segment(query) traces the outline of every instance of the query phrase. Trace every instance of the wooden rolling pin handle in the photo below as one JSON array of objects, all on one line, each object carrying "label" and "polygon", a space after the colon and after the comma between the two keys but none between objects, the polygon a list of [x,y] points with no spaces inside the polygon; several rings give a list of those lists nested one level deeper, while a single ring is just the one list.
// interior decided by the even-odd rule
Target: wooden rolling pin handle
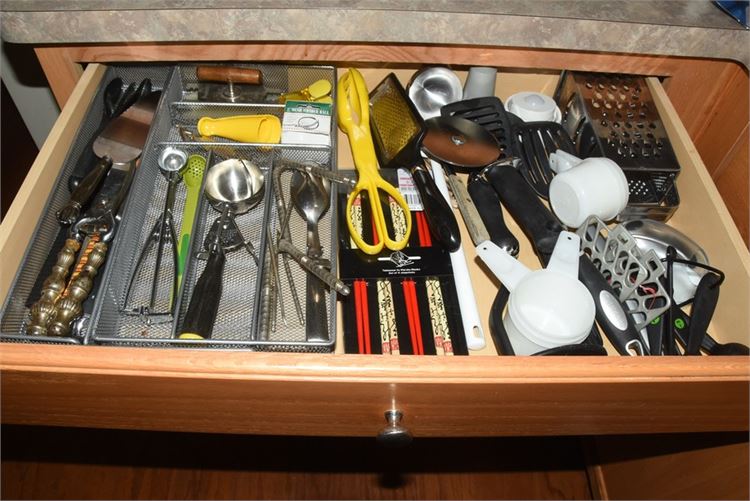
[{"label": "wooden rolling pin handle", "polygon": [[196,76],[199,81],[218,82],[227,83],[258,84],[262,84],[262,75],[259,69],[247,68],[241,68],[226,66],[198,66],[196,69]]}]

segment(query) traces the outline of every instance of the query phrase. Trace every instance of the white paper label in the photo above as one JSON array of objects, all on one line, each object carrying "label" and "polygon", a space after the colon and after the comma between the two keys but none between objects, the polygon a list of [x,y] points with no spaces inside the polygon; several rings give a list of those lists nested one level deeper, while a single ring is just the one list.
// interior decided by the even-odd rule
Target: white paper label
[{"label": "white paper label", "polygon": [[398,188],[406,201],[410,211],[422,211],[423,209],[419,193],[409,172],[404,169],[397,169],[398,183]]}]

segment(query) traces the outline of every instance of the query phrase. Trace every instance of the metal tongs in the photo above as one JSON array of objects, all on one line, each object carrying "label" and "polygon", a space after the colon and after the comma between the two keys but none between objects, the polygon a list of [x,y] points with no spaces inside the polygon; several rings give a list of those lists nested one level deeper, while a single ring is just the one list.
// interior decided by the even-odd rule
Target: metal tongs
[{"label": "metal tongs", "polygon": [[[305,319],[289,265],[288,256],[296,262],[307,272],[318,278],[332,289],[344,296],[350,294],[350,288],[335,276],[330,270],[330,263],[324,260],[312,258],[301,251],[292,243],[289,225],[292,209],[292,204],[287,205],[283,192],[278,187],[275,191],[275,201],[280,224],[274,237],[270,225],[267,229],[270,253],[269,254],[272,280],[268,282],[264,291],[265,303],[269,305],[269,316],[272,321],[265,324],[270,330],[275,331],[276,309],[276,303],[271,296],[280,289],[277,257],[280,253],[283,257],[283,266],[290,288],[300,325],[305,325]],[[273,173],[273,185],[277,187],[281,186],[281,177],[285,172],[296,171],[308,175],[313,182],[319,182],[322,178],[334,183],[344,185],[351,189],[356,185],[356,180],[325,168],[315,162],[298,163],[293,161],[277,159],[274,164]],[[282,319],[286,323],[283,301],[278,302]]]}]

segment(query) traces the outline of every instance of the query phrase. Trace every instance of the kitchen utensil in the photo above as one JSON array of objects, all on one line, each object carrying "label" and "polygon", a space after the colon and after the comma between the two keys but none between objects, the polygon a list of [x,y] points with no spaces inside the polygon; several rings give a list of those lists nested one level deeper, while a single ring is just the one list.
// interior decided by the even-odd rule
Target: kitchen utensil
[{"label": "kitchen utensil", "polygon": [[198,121],[197,128],[200,135],[205,136],[217,136],[240,142],[251,143],[279,143],[281,138],[281,122],[277,116],[265,114],[257,115],[242,115],[220,118],[203,117]]},{"label": "kitchen utensil", "polygon": [[492,96],[495,96],[495,86],[497,69],[488,67],[470,67],[463,91],[463,100]]},{"label": "kitchen utensil", "polygon": [[196,76],[199,81],[224,82],[229,83],[238,83],[259,85],[263,83],[262,73],[258,69],[250,68],[227,66],[196,66]]},{"label": "kitchen utensil", "polygon": [[[453,172],[453,168],[460,168],[464,170],[480,169],[497,160],[501,153],[499,147],[492,134],[481,126],[469,120],[458,117],[443,117],[428,119],[425,124],[427,129],[423,142],[423,149],[432,158],[441,162],[446,169],[448,184],[453,192],[462,215],[467,226],[472,226],[476,232],[480,227],[483,232],[482,239],[489,236],[483,222],[465,186]],[[497,244],[511,253],[518,253],[518,241],[508,229],[502,218],[492,217],[493,226],[492,231]],[[497,212],[501,206],[497,205],[489,212]],[[489,208],[484,204],[480,204],[483,210]],[[479,242],[471,238],[476,246]]]},{"label": "kitchen utensil", "polygon": [[186,190],[185,204],[182,212],[180,234],[178,242],[178,262],[177,289],[179,289],[184,271],[187,258],[190,252],[190,243],[192,230],[200,197],[202,183],[207,163],[210,163],[213,154],[209,151],[207,159],[201,155],[195,154],[189,156],[182,175]]},{"label": "kitchen utensil", "polygon": [[[489,166],[484,173],[500,198],[503,205],[510,213],[527,236],[542,264],[547,263],[562,227],[555,217],[536,195],[517,170],[506,164],[499,163]],[[638,332],[631,317],[627,315],[614,290],[586,255],[581,255],[579,259],[579,280],[586,286],[595,302],[597,323],[620,354],[641,354],[645,352]],[[495,317],[501,314],[495,308],[503,292],[501,288],[490,312],[490,326],[503,322]],[[598,331],[592,329],[591,338],[598,338]]]},{"label": "kitchen utensil", "polygon": [[460,234],[455,216],[450,206],[440,193],[420,152],[421,141],[425,131],[422,120],[403,87],[394,74],[390,73],[375,88],[370,94],[370,119],[373,139],[380,166],[386,168],[405,168],[409,170],[419,193],[425,216],[433,236],[438,243],[450,252],[457,250],[460,243]]},{"label": "kitchen utensil", "polygon": [[547,349],[570,344],[579,344],[587,338],[593,325],[595,314],[595,305],[590,293],[578,279],[579,251],[580,238],[576,235],[565,231],[561,232],[546,268],[532,272],[509,254],[490,242],[484,242],[477,247],[477,253],[495,275],[511,293],[506,314],[503,322],[516,355],[528,355]]},{"label": "kitchen utensil", "polygon": [[583,252],[590,256],[592,261],[618,294],[619,301],[625,305],[625,309],[639,331],[644,328],[669,308],[671,294],[665,290],[661,280],[667,270],[654,251],[641,252],[634,239],[621,224],[611,229],[601,220],[592,216],[579,228],[578,233],[581,237]]},{"label": "kitchen utensil", "polygon": [[500,149],[499,159],[503,160],[514,155],[513,150],[513,137],[512,133],[513,117],[507,113],[501,100],[493,96],[469,99],[449,104],[441,108],[441,116],[446,117],[460,117],[471,121],[479,125],[489,132],[496,140]]},{"label": "kitchen utensil", "polygon": [[[223,269],[225,262],[225,252],[221,244],[221,234],[226,224],[232,223],[235,216],[246,213],[261,201],[264,189],[264,175],[255,164],[243,159],[227,159],[208,168],[206,175],[204,193],[214,209],[221,212],[219,228],[213,242],[210,246],[207,263],[195,285],[179,336],[182,339],[210,339],[221,298]],[[257,264],[258,258],[253,254]]]},{"label": "kitchen utensil", "polygon": [[545,199],[549,199],[549,185],[554,175],[549,163],[549,158],[554,152],[561,150],[571,154],[575,154],[575,147],[570,137],[560,124],[553,122],[530,122],[513,124],[512,131],[514,143],[514,151],[518,156],[520,160],[517,167],[525,179],[539,196]]},{"label": "kitchen utensil", "polygon": [[564,151],[559,151],[549,155],[550,168],[558,174],[550,181],[549,192],[550,204],[555,214],[564,225],[573,228],[578,228],[591,216],[596,216],[605,221],[612,220],[626,207],[629,195],[627,179],[618,165],[608,158],[591,157],[584,160]]},{"label": "kitchen utensil", "polygon": [[[320,218],[328,209],[330,205],[330,187],[327,180],[306,174],[299,171],[294,171],[291,178],[290,191],[295,208],[307,223],[307,256],[313,259],[320,259],[323,253],[318,234],[318,222]],[[328,330],[328,320],[325,288],[323,283],[316,277],[308,274],[306,287],[307,293],[305,323],[307,341],[327,341],[329,337]]]},{"label": "kitchen utensil", "polygon": [[444,105],[461,100],[463,92],[460,80],[456,74],[448,68],[440,67],[427,67],[415,73],[407,87],[408,95],[421,117],[425,120],[440,115],[440,110]]},{"label": "kitchen utensil", "polygon": [[[709,261],[705,252],[698,244],[683,233],[671,226],[662,222],[648,219],[627,220],[620,224],[635,238],[637,246],[644,252],[652,249],[662,261],[666,258],[666,250],[668,246],[675,247],[678,258],[704,265],[708,265]],[[673,266],[673,273],[672,278],[674,286],[672,297],[677,304],[683,303],[693,297],[697,286],[702,276],[705,272],[703,267],[675,262]]]},{"label": "kitchen utensil", "polygon": [[67,204],[57,212],[58,221],[62,224],[73,224],[78,217],[82,208],[96,191],[109,170],[113,164],[127,164],[139,158],[149,130],[156,104],[152,96],[148,99],[141,99],[108,124],[95,140],[92,147],[98,161],[72,193]]},{"label": "kitchen utensil", "polygon": [[714,273],[710,272],[703,275],[696,289],[695,296],[692,306],[691,313],[691,320],[688,331],[688,338],[684,353],[686,355],[699,355],[700,349],[707,329],[715,310],[718,301],[722,277]]},{"label": "kitchen utensil", "polygon": [[628,206],[621,214],[622,220],[646,217],[664,221],[670,218],[679,205],[679,197],[674,181],[681,170],[645,79],[639,76],[586,73],[565,71],[561,76],[554,98],[563,111],[562,124],[575,143],[579,157],[606,157],[612,159],[623,169],[630,186],[630,198]]},{"label": "kitchen utensil", "polygon": [[[178,271],[179,263],[177,247],[178,243],[173,215],[176,189],[182,178],[181,171],[187,162],[187,154],[182,150],[171,147],[165,147],[161,152],[158,161],[160,171],[167,181],[168,185],[163,212],[155,223],[143,246],[135,266],[126,294],[124,303],[128,309],[135,281],[141,279],[142,266],[146,263],[146,259],[155,245],[156,253],[147,305],[136,306],[133,310],[146,317],[171,316],[176,302],[178,290]],[[172,280],[167,283],[172,293],[168,294],[170,300],[163,312],[156,308],[160,283],[159,278],[163,271],[162,264],[164,248],[166,244],[170,244],[172,256],[171,276]]]},{"label": "kitchen utensil", "polygon": [[[744,344],[735,342],[729,343],[720,343],[707,333],[703,333],[701,345],[701,349],[709,355],[724,356],[745,356],[750,355],[750,348]],[[673,309],[673,328],[675,336],[683,346],[687,346],[688,341],[688,337],[687,333],[689,329],[691,320],[689,315],[679,308]],[[681,326],[678,329],[677,325]]]},{"label": "kitchen utensil", "polygon": [[[433,67],[416,72],[408,87],[409,96],[423,119],[427,119],[440,115],[440,109],[444,105],[460,99],[462,95],[460,79],[450,70],[440,67]],[[450,256],[464,334],[470,349],[480,349],[484,347],[484,334],[462,243],[455,252],[450,252]],[[450,204],[450,196],[443,166],[431,159],[431,169],[435,183],[446,202]],[[440,322],[432,326],[445,353],[444,340],[448,336],[446,324]],[[437,289],[428,287],[435,298],[440,293],[438,284]],[[440,307],[434,306],[435,312],[442,311],[442,295],[440,295]],[[431,310],[431,316],[433,323],[437,322],[435,315]],[[451,347],[447,353],[453,355]]]},{"label": "kitchen utensil", "polygon": [[544,94],[536,92],[519,92],[509,97],[505,103],[506,110],[522,119],[524,122],[555,122],[560,123],[562,118],[562,114],[559,108],[553,99]]},{"label": "kitchen utensil", "polygon": [[[354,163],[359,176],[357,184],[348,196],[346,210],[347,227],[356,246],[368,254],[378,254],[384,247],[394,251],[402,249],[407,245],[411,231],[411,217],[408,205],[399,191],[392,185],[384,180],[378,172],[378,164],[370,130],[370,126],[367,88],[361,73],[355,69],[350,69],[339,79],[337,97],[337,118],[340,127],[349,138]],[[360,233],[356,231],[351,219],[352,205],[362,191],[367,193],[374,221],[377,243],[371,244],[364,241]],[[387,234],[385,218],[380,200],[380,190],[396,201],[402,212],[407,226],[404,237],[397,241]]]},{"label": "kitchen utensil", "polygon": [[[74,201],[69,204],[71,210],[66,217],[75,215],[69,234],[47,278],[43,282],[39,300],[30,307],[30,319],[26,329],[29,335],[69,336],[73,325],[83,312],[83,304],[95,286],[94,280],[107,255],[108,243],[114,236],[118,222],[118,211],[127,195],[137,166],[137,161],[146,139],[161,93],[154,92],[140,98],[128,111],[109,124],[95,142],[97,156],[103,151],[109,151],[113,155],[101,160],[111,164],[103,170],[108,171],[101,184],[95,183],[95,196],[83,217],[76,216],[81,206]],[[69,278],[70,266],[77,262]],[[92,189],[79,186],[75,191]],[[114,158],[127,161],[113,163]],[[76,262],[76,252],[82,248],[80,253]]]},{"label": "kitchen utensil", "polygon": [[195,69],[198,82],[197,97],[199,101],[223,102],[238,103],[243,102],[264,101],[267,94],[266,90],[263,86],[263,75],[259,69],[234,66],[197,66]]},{"label": "kitchen utensil", "polygon": [[301,90],[282,94],[279,99],[279,103],[283,104],[289,101],[306,101],[332,103],[330,95],[332,88],[331,82],[326,79],[321,79]]},{"label": "kitchen utensil", "polygon": [[468,193],[471,198],[471,204],[467,203],[474,206],[477,213],[489,235],[491,241],[515,257],[520,251],[518,240],[508,229],[504,219],[499,197],[481,172],[471,172],[466,186]]}]

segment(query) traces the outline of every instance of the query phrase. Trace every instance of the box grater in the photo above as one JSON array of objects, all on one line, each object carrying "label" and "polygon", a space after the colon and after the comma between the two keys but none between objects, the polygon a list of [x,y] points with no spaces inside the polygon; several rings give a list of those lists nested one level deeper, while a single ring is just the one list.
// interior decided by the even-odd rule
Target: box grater
[{"label": "box grater", "polygon": [[563,112],[562,125],[574,141],[578,155],[582,158],[593,157],[607,157],[616,162],[624,171],[630,187],[630,200],[628,206],[619,216],[621,220],[646,217],[666,221],[679,206],[679,197],[675,182],[681,168],[677,160],[653,99],[644,78],[640,76],[574,72],[564,71],[555,93],[555,99]]}]

